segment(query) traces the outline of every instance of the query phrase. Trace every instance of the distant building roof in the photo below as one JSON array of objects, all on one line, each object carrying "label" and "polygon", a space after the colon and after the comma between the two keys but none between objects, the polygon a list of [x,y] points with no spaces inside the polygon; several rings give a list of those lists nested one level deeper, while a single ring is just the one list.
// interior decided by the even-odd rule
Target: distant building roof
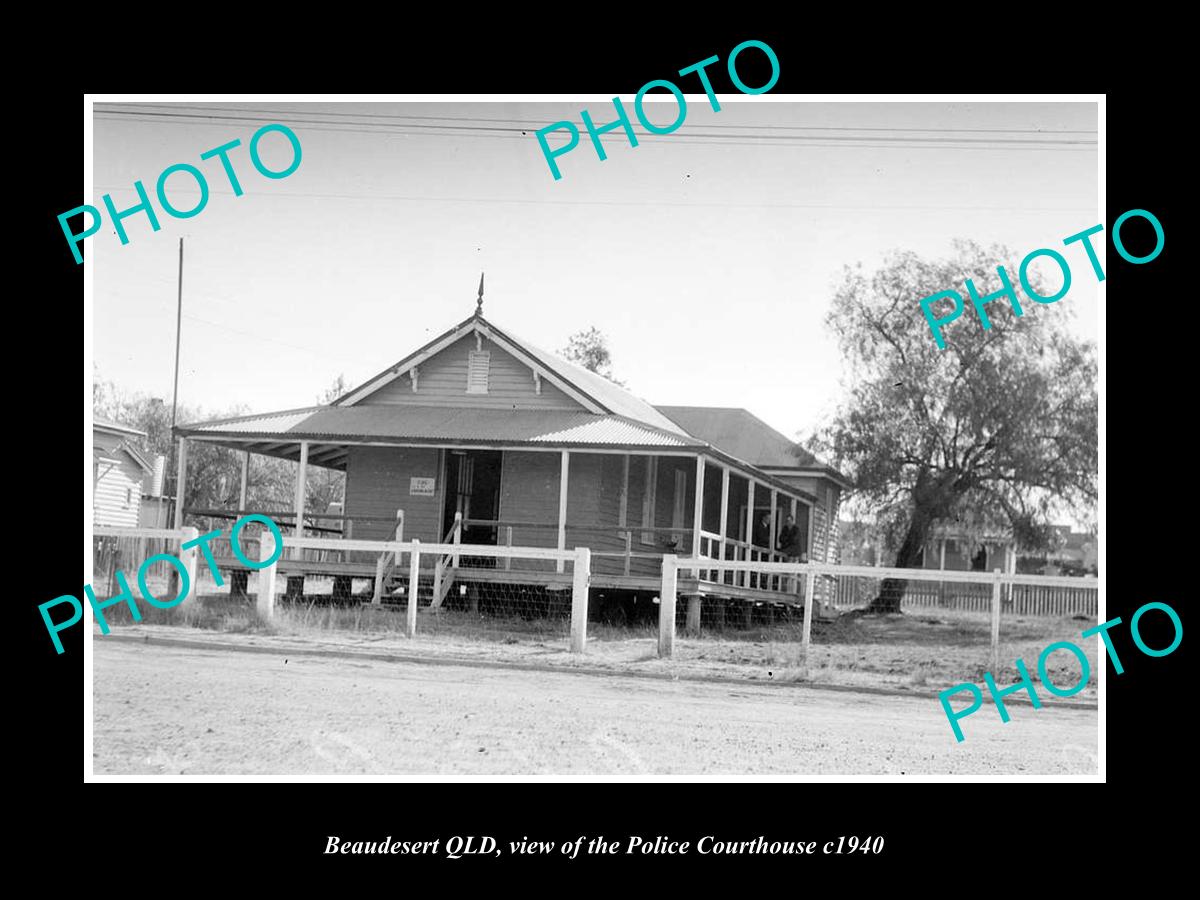
[{"label": "distant building roof", "polygon": [[93,461],[103,460],[110,462],[117,462],[120,454],[124,454],[148,474],[153,474],[153,467],[138,450],[127,442],[124,442],[108,451],[101,447],[93,445]]},{"label": "distant building roof", "polygon": [[93,443],[93,460],[102,459],[115,460],[118,453],[123,453],[132,459],[136,464],[147,472],[153,472],[153,467],[144,455],[143,451],[138,448],[131,439],[136,438],[147,439],[147,432],[128,426],[100,419],[93,417],[93,430],[105,433],[121,438],[121,442],[109,451]]},{"label": "distant building roof", "polygon": [[810,468],[822,465],[811,453],[746,410],[739,408],[700,407],[686,406],[657,406],[658,410],[683,428],[686,432],[711,444],[736,457],[762,468]]},{"label": "distant building roof", "polygon": [[133,435],[146,438],[148,434],[142,430],[128,426],[111,422],[94,417],[92,426],[96,429],[124,435]]}]

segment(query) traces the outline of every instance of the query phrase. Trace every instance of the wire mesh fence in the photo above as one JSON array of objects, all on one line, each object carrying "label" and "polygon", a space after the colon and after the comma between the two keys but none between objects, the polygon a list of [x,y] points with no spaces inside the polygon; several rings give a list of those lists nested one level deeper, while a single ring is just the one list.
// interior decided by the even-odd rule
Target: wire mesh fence
[{"label": "wire mesh fence", "polygon": [[421,587],[417,634],[506,643],[544,640],[555,641],[568,639],[571,627],[572,595],[571,584],[525,584],[507,580],[476,580],[477,573],[465,567],[446,575],[449,587],[441,605],[434,608],[432,594]]},{"label": "wire mesh fence", "polygon": [[[244,619],[252,608],[251,593],[255,586],[254,571],[232,553],[229,534],[213,537],[192,527],[178,529],[129,528],[94,526],[91,589],[101,610],[95,617],[102,628],[135,622],[194,625],[211,618],[204,605],[215,598],[232,599],[232,608],[240,605]],[[251,563],[258,557],[258,542],[252,528],[246,528],[238,544]]]},{"label": "wire mesh fence", "polygon": [[[712,560],[671,560],[661,596],[675,598],[672,615],[665,608],[660,619],[659,655],[674,656],[677,634],[685,658],[711,652],[725,641],[749,642],[770,652],[741,652],[742,657],[801,671],[806,680],[901,685],[908,687],[937,686],[980,680],[989,670],[1000,684],[1017,679],[1015,660],[1036,661],[1043,648],[1062,639],[1080,642],[1080,633],[1098,622],[1098,591],[1095,580],[990,573],[856,568],[819,564],[755,566],[759,584],[774,585],[795,576],[800,585],[797,596],[777,601],[716,595],[734,570],[744,579],[750,565],[726,562],[714,573]],[[1046,672],[1053,681],[1071,683],[1079,679],[1079,664],[1066,652],[1050,658]],[[1096,679],[1095,646],[1087,646],[1093,687]]]},{"label": "wire mesh fence", "polygon": [[[198,601],[172,610],[142,608],[148,620],[231,628],[389,632],[473,643],[541,643],[583,649],[589,617],[607,641],[639,640],[658,633],[660,655],[670,656],[677,631],[682,642],[729,642],[734,659],[802,668],[808,677],[854,682],[857,677],[916,685],[979,680],[985,670],[1001,679],[1014,673],[1013,659],[1036,659],[1040,649],[1058,640],[1078,640],[1079,632],[1097,623],[1098,594],[1095,580],[991,573],[880,569],[751,560],[684,559],[634,550],[634,536],[626,528],[617,550],[567,550],[538,546],[489,545],[283,536],[252,520],[232,533],[202,534],[199,546],[182,553],[193,574],[191,592]],[[103,600],[121,593],[115,572],[124,572],[132,593],[140,599],[139,572],[151,596],[161,600],[176,594],[181,544],[195,533],[148,529],[96,529],[93,579],[96,595]],[[613,588],[611,566],[619,577],[637,564],[646,568],[636,589]],[[110,622],[130,619],[123,604],[105,614]],[[1067,656],[1051,661],[1050,677],[1059,677],[1053,663],[1069,668],[1074,662]],[[609,587],[588,584],[598,573]]]},{"label": "wire mesh fence", "polygon": [[814,575],[816,597],[810,647],[803,660],[810,676],[852,683],[859,679],[921,687],[942,682],[946,677],[967,680],[981,674],[992,662],[992,603],[994,583],[949,578],[933,582],[855,574],[830,574],[826,572]]},{"label": "wire mesh fence", "polygon": [[147,586],[156,597],[167,596],[171,582],[178,571],[173,564],[163,559],[151,561],[162,555],[177,557],[179,553],[179,538],[171,536],[150,534],[141,535],[129,534],[100,533],[93,536],[92,588],[98,598],[106,598],[117,595],[121,590],[117,573],[122,573],[133,591],[138,591],[138,577],[140,572]]},{"label": "wire mesh fence", "polygon": [[[263,617],[273,617],[290,607],[303,606],[310,593],[307,582],[325,577],[333,564],[343,566],[333,578],[335,594],[339,578],[353,585],[352,569],[360,575],[367,566],[374,572],[366,582],[370,589],[350,596],[360,601],[354,620],[360,626],[365,612],[385,631],[402,629],[407,635],[454,637],[511,643],[523,640],[567,640],[572,648],[581,650],[586,635],[587,590],[590,560],[589,551],[561,551],[553,548],[496,546],[449,543],[334,541],[284,536],[281,558],[270,567],[298,586],[278,598],[277,590],[260,592],[258,608]],[[333,562],[313,558],[313,553],[337,553]],[[538,569],[517,565],[537,563]]]},{"label": "wire mesh fence", "polygon": [[[282,535],[262,521],[248,521],[229,531],[207,533],[188,551],[180,547],[196,538],[195,530],[97,528],[94,546],[94,590],[100,601],[123,593],[117,572],[124,572],[140,617],[125,603],[105,615],[106,625],[142,621],[232,628],[269,627],[279,629],[380,631],[498,641],[561,640],[580,651],[585,640],[590,552],[540,548],[318,538]],[[187,573],[190,602],[168,610],[144,605],[138,592],[139,571],[154,599],[178,595],[181,571]]]}]

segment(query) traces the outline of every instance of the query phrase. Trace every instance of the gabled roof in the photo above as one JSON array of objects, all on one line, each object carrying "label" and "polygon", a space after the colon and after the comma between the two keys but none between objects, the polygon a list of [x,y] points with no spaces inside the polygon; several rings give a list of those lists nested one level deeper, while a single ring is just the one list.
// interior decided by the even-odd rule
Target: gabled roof
[{"label": "gabled roof", "polygon": [[153,473],[153,467],[140,450],[128,441],[124,441],[117,450],[125,452],[128,455],[141,467],[148,473]]},{"label": "gabled roof", "polygon": [[688,437],[687,433],[653,406],[605,378],[547,352],[489,322],[479,313],[456,325],[397,363],[333,401],[334,406],[353,406],[452,344],[476,332],[496,343],[577,401],[587,411],[594,414],[619,416],[683,437]]},{"label": "gabled roof", "polygon": [[[684,435],[690,434],[659,409],[611,381],[576,364],[549,353],[514,335],[510,332],[502,333],[545,365],[561,372],[565,378],[586,392],[611,413],[640,421],[659,429]],[[493,331],[500,331],[492,326]]]},{"label": "gabled roof", "polygon": [[153,467],[136,448],[125,442],[109,451],[97,446],[93,445],[93,461],[102,460],[114,463],[118,461],[118,454],[124,454],[147,473],[153,473]]},{"label": "gabled roof", "polygon": [[658,406],[657,409],[675,422],[690,434],[760,468],[820,468],[821,464],[811,453],[746,410],[738,408],[695,407],[689,406]]},{"label": "gabled roof", "polygon": [[153,472],[153,467],[130,438],[147,438],[147,433],[143,430],[93,417],[93,430],[113,435],[123,440],[109,452],[93,444],[93,459],[116,459],[116,454],[123,453],[133,460],[133,462],[147,472]]},{"label": "gabled roof", "polygon": [[[300,441],[423,445],[444,446],[547,445],[568,448],[607,447],[633,450],[663,448],[703,451],[770,484],[815,501],[816,497],[778,478],[766,468],[814,471],[842,478],[802,450],[800,458],[789,453],[794,443],[744,410],[654,406],[607,379],[537,347],[491,323],[477,312],[392,366],[326,405],[179,425],[174,430],[175,435],[203,437],[251,451],[295,460]],[[491,341],[579,403],[580,410],[514,409],[362,403],[370,396],[460,340],[476,333]],[[311,458],[316,464],[338,468],[346,465],[346,445],[324,448]]]}]

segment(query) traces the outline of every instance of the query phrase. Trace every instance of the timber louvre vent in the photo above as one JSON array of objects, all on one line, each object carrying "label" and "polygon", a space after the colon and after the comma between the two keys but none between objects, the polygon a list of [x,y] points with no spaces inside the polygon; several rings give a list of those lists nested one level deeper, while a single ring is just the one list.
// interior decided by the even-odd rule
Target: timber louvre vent
[{"label": "timber louvre vent", "polygon": [[488,394],[488,377],[490,357],[490,351],[478,350],[469,351],[467,381],[467,393]]}]

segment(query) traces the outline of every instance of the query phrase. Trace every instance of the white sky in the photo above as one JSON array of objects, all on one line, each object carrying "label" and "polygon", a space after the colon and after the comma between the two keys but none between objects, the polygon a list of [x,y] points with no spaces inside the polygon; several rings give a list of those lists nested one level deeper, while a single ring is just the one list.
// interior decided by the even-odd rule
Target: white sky
[{"label": "white sky", "polygon": [[[558,351],[573,331],[595,326],[609,337],[616,375],[651,403],[745,407],[785,434],[807,436],[838,403],[840,358],[822,322],[843,265],[861,262],[870,271],[893,248],[945,256],[956,237],[1008,244],[1020,256],[1099,223],[1096,146],[1006,148],[792,143],[760,137],[724,147],[699,136],[743,127],[758,134],[871,135],[866,131],[780,132],[778,126],[928,129],[1007,129],[1094,132],[1095,103],[803,103],[722,95],[720,113],[690,94],[687,119],[676,133],[655,138],[638,127],[639,147],[631,148],[619,130],[605,139],[609,159],[599,162],[584,132],[579,147],[559,159],[563,180],[553,180],[532,130],[589,110],[598,125],[611,120],[612,102],[315,104],[213,101],[199,106],[249,109],[247,122],[96,116],[94,132],[94,206],[109,191],[119,209],[135,204],[132,182],[141,178],[151,196],[160,171],[186,161],[206,172],[212,192],[207,208],[190,220],[171,219],[158,208],[162,230],[153,233],[142,213],[125,221],[131,243],[122,247],[109,223],[86,243],[95,268],[95,355],[99,376],[170,401],[175,331],[178,236],[186,237],[180,401],[217,414],[240,402],[256,412],[310,405],[340,372],[357,385],[472,313],[480,270],[486,271],[485,316],[547,350]],[[252,168],[246,145],[259,125],[290,119],[275,110],[324,111],[515,120],[530,125],[529,134],[345,133],[294,123],[303,148],[303,164],[285,180],[267,180]],[[1097,287],[1086,263],[1068,255],[1076,278],[1066,299],[1039,312],[1071,318],[1075,332],[1097,338]],[[217,161],[200,162],[200,153],[235,138],[243,144],[230,155],[246,193],[234,198]],[[281,169],[290,158],[285,139],[274,134],[261,145],[268,164]],[[181,208],[192,204],[187,175],[175,175],[167,192]],[[1037,135],[955,132],[959,137],[1028,139]],[[674,104],[647,109],[659,124],[674,118]],[[1092,141],[1095,133],[1051,136]]]}]

